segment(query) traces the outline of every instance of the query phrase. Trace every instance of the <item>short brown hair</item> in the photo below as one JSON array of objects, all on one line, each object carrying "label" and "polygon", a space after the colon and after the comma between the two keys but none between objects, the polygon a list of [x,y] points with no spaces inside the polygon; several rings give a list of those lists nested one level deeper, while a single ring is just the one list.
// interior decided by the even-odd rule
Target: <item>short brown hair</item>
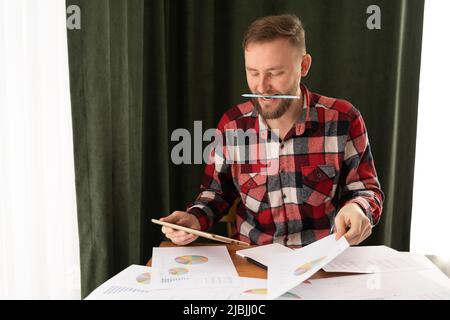
[{"label": "short brown hair", "polygon": [[242,46],[245,51],[249,43],[256,42],[264,42],[273,40],[279,38],[285,38],[289,39],[290,43],[301,50],[306,51],[305,36],[305,31],[301,21],[296,15],[290,14],[284,14],[280,15],[276,15],[266,16],[258,19],[251,24],[244,35]]}]

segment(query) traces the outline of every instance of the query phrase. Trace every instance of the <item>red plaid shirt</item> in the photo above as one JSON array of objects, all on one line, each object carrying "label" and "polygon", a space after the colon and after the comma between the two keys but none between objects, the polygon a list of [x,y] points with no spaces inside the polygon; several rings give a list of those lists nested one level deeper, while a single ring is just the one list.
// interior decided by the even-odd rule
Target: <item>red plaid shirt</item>
[{"label": "red plaid shirt", "polygon": [[[217,128],[225,143],[223,154],[219,155],[217,151],[211,151],[212,162],[207,164],[201,186],[201,192],[195,201],[186,210],[198,218],[202,230],[206,230],[222,218],[238,198],[236,226],[237,232],[235,238],[247,242],[260,245],[277,242],[286,245],[307,245],[328,235],[340,208],[349,202],[357,202],[374,225],[378,223],[382,210],[383,196],[377,176],[370,148],[365,125],[360,112],[347,101],[326,97],[309,91],[305,86],[301,85],[304,98],[303,111],[299,120],[280,142],[272,145],[266,137],[272,134],[264,120],[250,101],[233,107],[224,114],[219,123]],[[231,146],[226,137],[226,133],[237,129],[254,130],[258,135],[258,140],[245,139],[245,143]],[[240,160],[240,156],[249,154],[252,150],[257,152],[257,161]]]}]

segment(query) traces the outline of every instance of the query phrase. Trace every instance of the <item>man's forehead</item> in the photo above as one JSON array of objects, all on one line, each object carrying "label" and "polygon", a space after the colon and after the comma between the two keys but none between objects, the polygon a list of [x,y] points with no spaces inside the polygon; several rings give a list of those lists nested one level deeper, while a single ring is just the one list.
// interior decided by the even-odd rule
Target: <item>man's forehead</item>
[{"label": "man's forehead", "polygon": [[260,40],[254,41],[247,43],[245,50],[250,50],[253,48],[260,47],[277,46],[285,46],[294,47],[291,43],[289,39],[285,37],[276,37],[278,38]]},{"label": "man's forehead", "polygon": [[297,47],[296,47],[286,39],[281,39],[277,40],[260,42],[253,42],[248,44],[244,51],[244,55],[250,57],[261,55],[266,55],[271,56],[275,58],[278,57],[282,58],[286,56],[296,56],[301,54],[301,50]]},{"label": "man's forehead", "polygon": [[248,44],[244,51],[244,55],[246,60],[259,60],[260,58],[269,59],[275,64],[279,65],[283,65],[286,60],[291,58],[296,59],[302,53],[295,47],[293,46],[286,40],[282,42],[277,41],[267,42],[257,42]]},{"label": "man's forehead", "polygon": [[256,70],[260,71],[262,70],[266,71],[286,69],[294,63],[294,64],[298,62],[297,55],[285,54],[277,52],[271,52],[273,53],[259,54],[249,54],[245,56],[245,68],[249,71]]}]

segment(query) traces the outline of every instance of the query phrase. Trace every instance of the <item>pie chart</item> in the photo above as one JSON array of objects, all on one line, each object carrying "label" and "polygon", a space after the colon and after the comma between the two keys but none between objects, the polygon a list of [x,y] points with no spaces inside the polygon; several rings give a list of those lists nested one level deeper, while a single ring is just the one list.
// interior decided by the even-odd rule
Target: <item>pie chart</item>
[{"label": "pie chart", "polygon": [[136,281],[139,283],[144,284],[150,284],[151,274],[148,272],[144,273],[143,273],[136,277]]},{"label": "pie chart", "polygon": [[174,275],[181,275],[185,274],[189,272],[189,270],[185,268],[172,268],[168,270],[169,274]]},{"label": "pie chart", "polygon": [[262,295],[266,295],[267,293],[267,289],[265,288],[259,288],[255,289],[250,289],[243,292],[244,293],[249,294]]},{"label": "pie chart", "polygon": [[300,266],[294,271],[294,275],[297,276],[301,275],[307,272],[321,262],[326,257],[322,257],[320,258],[304,264]]},{"label": "pie chart", "polygon": [[176,262],[181,264],[188,265],[202,264],[207,262],[208,260],[208,258],[203,256],[195,255],[187,255],[185,256],[180,256],[175,258],[175,260]]}]

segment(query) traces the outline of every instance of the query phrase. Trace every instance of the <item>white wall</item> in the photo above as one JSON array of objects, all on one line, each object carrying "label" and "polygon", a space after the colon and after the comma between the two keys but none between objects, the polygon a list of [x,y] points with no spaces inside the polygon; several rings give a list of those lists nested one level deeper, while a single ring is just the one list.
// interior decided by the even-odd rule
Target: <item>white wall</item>
[{"label": "white wall", "polygon": [[450,116],[450,43],[449,39],[450,31],[450,0],[426,0],[425,8],[420,87],[417,140],[414,185],[411,239],[411,251],[427,254],[435,254],[450,259]]}]

